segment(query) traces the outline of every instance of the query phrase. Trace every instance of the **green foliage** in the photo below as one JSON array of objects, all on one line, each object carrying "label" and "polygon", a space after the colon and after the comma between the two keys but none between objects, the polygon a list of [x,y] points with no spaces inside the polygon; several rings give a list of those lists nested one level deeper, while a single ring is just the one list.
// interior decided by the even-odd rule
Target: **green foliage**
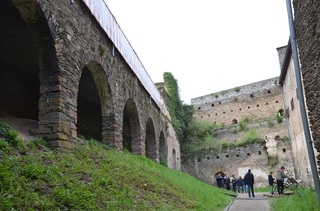
[{"label": "green foliage", "polygon": [[248,144],[253,143],[264,143],[264,140],[262,139],[254,128],[250,128],[244,135],[241,140],[241,142]]},{"label": "green foliage", "polygon": [[240,88],[239,87],[235,87],[234,90],[235,92],[239,92],[240,90]]},{"label": "green foliage", "polygon": [[[179,89],[177,81],[170,72],[165,72],[163,75],[164,79],[164,83],[165,89],[168,94],[169,98],[168,106],[170,115],[172,120],[173,126],[179,140],[183,142],[185,139],[186,124],[192,117],[193,112],[192,111],[193,110],[192,106],[183,105],[182,101],[180,100]],[[191,114],[190,113],[191,110]]]},{"label": "green foliage", "polygon": [[[230,200],[227,195],[221,193],[219,189],[192,177],[185,173],[167,168],[143,156],[133,155],[129,153],[110,150],[104,144],[91,140],[76,146],[72,152],[65,152],[53,151],[47,147],[37,151],[32,150],[24,151],[24,155],[5,153],[2,158],[0,165],[0,210],[221,210],[227,206]],[[34,145],[42,141],[34,140]]]},{"label": "green foliage", "polygon": [[279,162],[278,156],[276,155],[271,157],[268,156],[268,164],[271,166],[276,166]]},{"label": "green foliage", "polygon": [[224,129],[225,127],[225,123],[221,123],[220,126],[221,129]]},{"label": "green foliage", "polygon": [[274,119],[272,118],[268,118],[267,120],[269,128],[270,126],[271,128],[274,124]]},{"label": "green foliage", "polygon": [[278,124],[279,123],[280,124],[283,120],[284,117],[285,119],[285,115],[286,114],[282,113],[277,112],[275,118]]},{"label": "green foliage", "polygon": [[[1,122],[0,123],[0,138],[2,142],[2,148],[8,150],[9,148],[8,146],[7,148],[3,142],[3,141],[8,142],[9,146],[20,147],[24,146],[23,145],[23,141],[22,139],[18,137],[18,132],[15,130],[9,125],[5,123]],[[0,147],[1,149],[1,145]]]},{"label": "green foliage", "polygon": [[249,122],[249,118],[247,117],[243,117],[239,123],[239,131],[245,131],[247,126]]},{"label": "green foliage", "polygon": [[182,156],[187,159],[193,157],[198,156],[198,157],[202,155],[204,150],[210,147],[211,147],[211,143],[214,137],[216,132],[217,126],[216,124],[204,121],[193,121],[189,123],[188,128],[188,141],[182,146],[183,152]]},{"label": "green foliage", "polygon": [[306,211],[308,210],[319,211],[320,209],[318,205],[316,193],[313,189],[309,188],[298,188],[293,194],[287,197],[282,197],[275,199],[271,199],[271,204],[272,210],[278,211],[285,210],[297,210]]}]

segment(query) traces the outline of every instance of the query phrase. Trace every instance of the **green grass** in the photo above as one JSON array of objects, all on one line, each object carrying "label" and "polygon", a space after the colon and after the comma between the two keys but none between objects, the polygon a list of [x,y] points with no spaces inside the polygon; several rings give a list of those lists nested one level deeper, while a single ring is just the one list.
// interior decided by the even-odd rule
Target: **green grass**
[{"label": "green grass", "polygon": [[[110,149],[105,145],[93,140],[78,144],[72,151],[64,152],[53,150],[45,146],[45,142],[37,139],[25,145],[13,140],[5,139],[1,136],[4,150],[0,150],[0,210],[4,211],[11,210],[222,210],[229,204],[231,197],[225,194],[230,192],[212,186],[194,178],[185,173],[167,168],[142,156],[135,155]],[[10,138],[17,139],[17,136],[7,136]]]},{"label": "green grass", "polygon": [[320,207],[318,206],[317,199],[315,191],[309,188],[298,188],[292,195],[280,197],[275,199],[271,199],[271,204],[272,210],[277,211],[285,211],[289,210],[302,211],[319,211]]}]

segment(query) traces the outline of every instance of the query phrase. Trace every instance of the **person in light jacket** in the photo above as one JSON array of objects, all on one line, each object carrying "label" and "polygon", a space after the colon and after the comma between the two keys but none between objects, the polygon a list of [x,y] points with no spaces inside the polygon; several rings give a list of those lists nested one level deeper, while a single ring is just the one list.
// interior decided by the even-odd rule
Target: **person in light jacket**
[{"label": "person in light jacket", "polygon": [[284,171],[285,167],[283,166],[281,166],[277,171],[276,176],[277,184],[277,188],[278,194],[279,196],[283,194],[284,186],[284,178],[286,177],[284,173]]}]

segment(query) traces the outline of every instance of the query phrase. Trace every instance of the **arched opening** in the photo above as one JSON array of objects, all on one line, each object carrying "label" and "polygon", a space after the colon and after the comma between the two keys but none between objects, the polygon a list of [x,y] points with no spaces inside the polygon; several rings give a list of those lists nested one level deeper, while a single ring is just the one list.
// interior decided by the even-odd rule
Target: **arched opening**
[{"label": "arched opening", "polygon": [[145,147],[146,157],[147,157],[155,161],[157,160],[157,144],[156,139],[154,126],[153,122],[151,118],[149,118],[147,122],[146,129],[146,138]]},{"label": "arched opening", "polygon": [[238,123],[236,119],[233,119],[232,122],[232,124],[237,124]]},{"label": "arched opening", "polygon": [[81,77],[79,85],[78,99],[77,118],[77,129],[78,137],[84,136],[83,137],[88,140],[91,139],[102,140],[102,126],[101,103],[96,84],[92,75],[88,68],[89,67],[84,67]]},{"label": "arched opening", "polygon": [[280,140],[280,136],[278,135],[276,135],[275,138],[275,140],[278,140],[276,141]]},{"label": "arched opening", "polygon": [[162,164],[166,166],[167,166],[167,159],[168,147],[166,143],[165,138],[163,131],[160,132],[159,144],[159,148],[160,152],[159,151],[160,157],[160,164]]},{"label": "arched opening", "polygon": [[23,19],[15,7],[7,1],[0,1],[0,21],[1,29],[0,38],[1,42],[0,47],[0,118],[6,118],[11,119],[15,118],[24,119],[33,120],[37,125],[38,117],[39,90],[40,88],[39,73],[40,71],[39,66],[38,47],[36,44],[37,37],[30,31],[27,23]]},{"label": "arched opening", "polygon": [[122,136],[123,137],[122,141],[123,145],[123,149],[125,149],[132,153],[137,154],[141,154],[141,139],[140,122],[138,113],[137,108],[135,103],[132,99],[128,99],[124,109],[123,117],[123,121]]}]

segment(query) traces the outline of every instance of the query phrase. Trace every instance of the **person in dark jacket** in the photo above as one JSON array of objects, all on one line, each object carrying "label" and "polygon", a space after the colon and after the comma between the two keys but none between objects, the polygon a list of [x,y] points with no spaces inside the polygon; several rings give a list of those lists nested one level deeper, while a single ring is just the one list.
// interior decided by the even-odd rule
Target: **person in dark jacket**
[{"label": "person in dark jacket", "polygon": [[222,188],[223,184],[223,178],[220,173],[219,175],[218,173],[217,179],[216,177],[217,184],[219,188]]},{"label": "person in dark jacket", "polygon": [[230,190],[231,188],[230,184],[231,180],[230,182],[230,178],[227,173],[226,175],[225,173],[224,182],[225,186],[227,190]]},{"label": "person in dark jacket", "polygon": [[274,182],[275,178],[273,176],[273,172],[269,172],[271,173],[268,175],[268,182],[270,186],[270,193],[271,195],[274,194]]},{"label": "person in dark jacket", "polygon": [[254,176],[251,172],[251,169],[249,169],[245,176],[244,180],[247,188],[248,188],[249,199],[250,197],[251,199],[251,194],[252,192],[252,197],[255,197],[254,192],[253,186],[254,182]]}]

